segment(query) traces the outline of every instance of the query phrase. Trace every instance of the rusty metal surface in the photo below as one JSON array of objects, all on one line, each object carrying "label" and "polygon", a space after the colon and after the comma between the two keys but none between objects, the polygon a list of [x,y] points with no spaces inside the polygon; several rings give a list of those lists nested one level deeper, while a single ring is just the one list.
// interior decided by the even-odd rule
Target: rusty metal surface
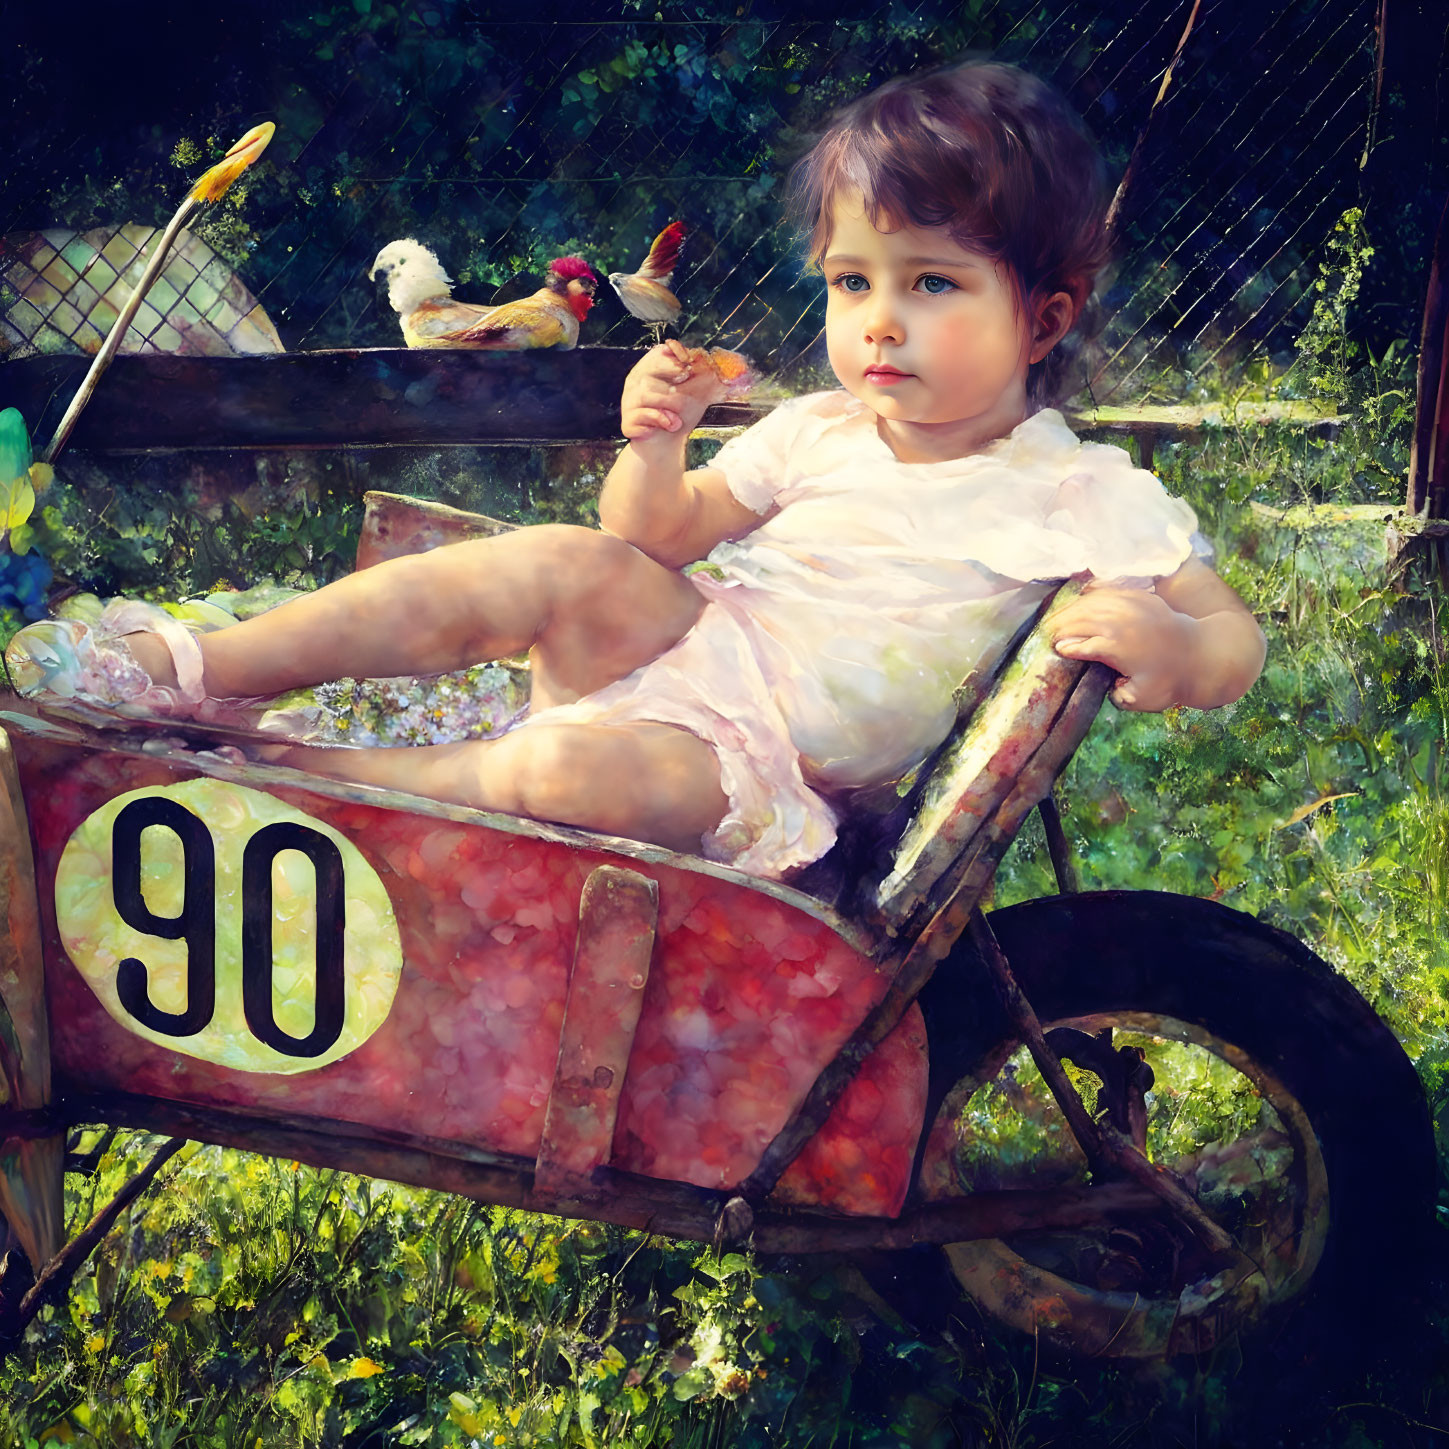
[{"label": "rusty metal surface", "polygon": [[0,1208],[24,1250],[33,1270],[37,1272],[60,1250],[65,1241],[63,1181],[65,1146],[64,1136],[53,1136],[0,1138]]},{"label": "rusty metal surface", "polygon": [[[665,851],[340,783],[273,766],[235,765],[173,747],[164,731],[98,730],[8,714],[24,763],[46,886],[42,890],[57,1068],[67,1092],[116,1089],[211,1106],[383,1125],[536,1159],[555,1070],[584,879],[596,865],[621,865],[660,882],[661,950],[651,969],[639,1029],[622,1094],[611,1162],[630,1170],[724,1190],[742,1181],[816,1077],[888,988],[887,972],[834,929],[828,912],[800,893]],[[359,978],[344,995],[372,1013],[360,1035],[330,1038],[313,1066],[300,1048],[282,1062],[263,1049],[277,1044],[236,1015],[244,992],[233,942],[214,957],[216,1019],[183,1041],[167,1017],[154,1026],[114,993],[115,967],[67,960],[56,889],[67,844],[85,827],[84,870],[65,891],[66,932],[81,946],[109,930],[117,904],[109,802],[183,798],[214,837],[217,881],[234,880],[244,847],[272,828],[258,812],[268,799],[296,813],[305,828],[349,841],[387,889],[407,968],[383,997]],[[925,1064],[908,1022],[879,1055],[889,1066],[881,1082],[864,1085],[842,1108],[868,1171],[807,1175],[817,1202],[839,1212],[892,1212],[904,1198],[924,1099]],[[123,948],[166,976],[150,999],[174,1014],[190,1000],[186,942],[164,966],[155,941]],[[234,941],[230,919],[245,891],[217,886],[218,941]],[[316,974],[309,954],[297,979],[298,1005],[307,1007]],[[79,880],[109,874],[112,890],[79,891]],[[299,1039],[311,1020],[305,1010],[287,1030]],[[350,901],[357,883],[347,863],[342,888]],[[322,916],[306,885],[304,910]]]},{"label": "rusty metal surface", "polygon": [[1092,725],[1112,678],[1107,667],[1094,663],[1082,674],[1030,762],[1025,765],[993,816],[981,823],[964,850],[947,864],[919,899],[898,934],[909,944],[907,963],[918,957],[940,960],[964,931],[969,915],[994,878],[996,867],[1018,832],[1027,814],[1040,802]]},{"label": "rusty metal surface", "polygon": [[[888,870],[868,898],[869,913],[888,933],[912,935],[940,907],[943,880],[960,872],[960,863],[974,851],[980,833],[989,826],[1009,797],[1022,805],[1022,775],[1052,733],[1075,689],[1092,668],[1056,655],[1045,621],[1078,591],[1069,584],[1059,591],[1053,604],[935,768],[916,813],[897,846]],[[1014,834],[1021,816],[1050,789],[1051,779],[1041,780],[1039,794],[1014,813],[1007,829]],[[1079,737],[1058,744],[1062,764],[1079,742]]]},{"label": "rusty metal surface", "polygon": [[656,936],[658,885],[635,871],[600,865],[587,878],[581,895],[579,931],[566,1000],[557,1068],[547,1104],[535,1175],[535,1189],[549,1196],[596,1195],[591,1174],[609,1158],[626,1071],[638,1024]]},{"label": "rusty metal surface", "polygon": [[[1296,1187],[1293,1222],[1279,1224],[1271,1252],[1254,1256],[1232,1246],[1217,1270],[1154,1295],[1115,1290],[1078,1282],[1036,1265],[1005,1240],[981,1241],[948,1246],[946,1254],[965,1289],[1003,1320],[1080,1354],[1139,1358],[1209,1351],[1275,1306],[1297,1296],[1311,1280],[1324,1250],[1330,1224],[1330,1193],[1326,1166],[1309,1114],[1277,1075],[1246,1051],[1200,1025],[1159,1012],[1117,1010],[1050,1026],[1047,1038],[1088,1037],[1110,1027],[1193,1045],[1213,1053],[1246,1077],[1282,1122],[1295,1151],[1289,1174]],[[972,1079],[959,1084],[931,1129],[932,1161],[927,1169],[928,1195],[939,1202],[962,1190],[950,1177],[950,1125],[978,1084]],[[1157,1195],[1154,1186],[1139,1179],[1134,1187]],[[1185,1194],[1193,1184],[1190,1178],[1178,1186]]]},{"label": "rusty metal surface", "polygon": [[1037,804],[1058,890],[1062,894],[1076,894],[1080,887],[1070,844],[1064,830],[1059,809],[1053,792],[1049,791]]},{"label": "rusty metal surface", "polygon": [[1151,1163],[1120,1130],[1107,1121],[1093,1122],[1055,1052],[1047,1044],[1040,1020],[1018,984],[986,918],[978,909],[972,916],[971,935],[980,956],[992,974],[1010,1020],[1021,1035],[1084,1152],[1093,1175],[1100,1176],[1110,1167],[1157,1194],[1168,1208],[1207,1248],[1233,1262],[1240,1256],[1230,1235],[1208,1214],[1174,1176]]},{"label": "rusty metal surface", "polygon": [[949,873],[933,882],[937,892],[946,891],[944,902],[931,913],[931,900],[916,901],[916,918],[926,920],[902,956],[888,939],[877,946],[878,955],[891,969],[891,987],[842,1050],[817,1079],[810,1092],[768,1148],[743,1189],[754,1201],[765,1197],[819,1129],[871,1053],[894,1030],[961,935],[1000,858],[1027,812],[1039,801],[1096,716],[1107,685],[1107,671],[1094,665],[1082,676],[1046,738],[992,817],[976,830],[964,854],[949,861]]},{"label": "rusty metal surface", "polygon": [[[282,1158],[455,1192],[494,1204],[567,1217],[585,1218],[698,1241],[711,1241],[728,1195],[603,1166],[596,1175],[597,1196],[552,1195],[538,1189],[529,1160],[479,1152],[460,1152],[455,1144],[299,1119],[259,1119],[246,1113],[118,1093],[69,1095],[65,1112],[76,1123],[100,1121],[258,1151]],[[924,1204],[896,1218],[848,1217],[804,1209],[754,1212],[752,1244],[760,1252],[806,1253],[995,1239],[1023,1230],[1103,1227],[1125,1214],[1149,1211],[1154,1198],[1132,1184],[1113,1184],[1102,1188],[984,1192],[959,1201]]]},{"label": "rusty metal surface", "polygon": [[1026,814],[1048,793],[1055,778],[1087,732],[1103,700],[1111,676],[1103,666],[1071,663],[1057,656],[1039,625],[932,776],[924,801],[896,853],[895,866],[878,891],[870,923],[882,932],[875,952],[892,977],[890,989],[827,1068],[766,1151],[742,1189],[750,1201],[761,1201],[821,1126],[872,1050],[891,1033],[959,936]]},{"label": "rusty metal surface", "polygon": [[23,798],[9,737],[0,729],[0,906],[7,928],[0,940],[0,1065],[8,1092],[3,1105],[26,1109],[43,1107],[50,1101],[50,1058],[36,881]]},{"label": "rusty metal surface", "polygon": [[0,1205],[37,1273],[64,1242],[63,1185],[64,1135],[4,1132],[8,1111],[31,1113],[46,1108],[51,1102],[50,1046],[36,883],[26,816],[16,765],[8,736],[0,729],[0,908],[7,928],[0,935],[0,1068],[4,1097],[0,1102]]},{"label": "rusty metal surface", "polygon": [[516,525],[480,514],[434,502],[381,491],[369,491],[364,496],[364,517],[354,568],[359,571],[388,559],[429,551],[444,544],[482,537],[491,537],[510,530]]}]

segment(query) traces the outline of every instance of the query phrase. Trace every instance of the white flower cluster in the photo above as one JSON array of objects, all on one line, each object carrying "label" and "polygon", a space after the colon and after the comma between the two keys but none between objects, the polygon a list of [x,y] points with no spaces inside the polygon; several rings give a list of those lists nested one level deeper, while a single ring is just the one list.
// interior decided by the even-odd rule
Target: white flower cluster
[{"label": "white flower cluster", "polygon": [[447,743],[467,739],[484,739],[499,735],[522,716],[528,705],[529,679],[526,664],[480,664],[466,670],[431,676],[368,680],[345,679],[315,687],[314,696],[322,712],[319,735],[360,746],[402,747]]}]

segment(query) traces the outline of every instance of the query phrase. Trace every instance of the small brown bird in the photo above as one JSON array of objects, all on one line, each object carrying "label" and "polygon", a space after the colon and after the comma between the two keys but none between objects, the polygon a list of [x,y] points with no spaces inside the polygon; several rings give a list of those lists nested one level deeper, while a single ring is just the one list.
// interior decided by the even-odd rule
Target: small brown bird
[{"label": "small brown bird", "polygon": [[581,324],[592,305],[598,278],[581,258],[568,255],[551,261],[544,286],[526,298],[490,307],[456,301],[451,298],[451,281],[432,251],[413,239],[403,239],[389,244],[378,254],[368,274],[370,279],[387,278],[389,302],[398,315],[407,347],[508,350],[539,348],[572,349],[577,343]]},{"label": "small brown bird", "polygon": [[668,286],[678,262],[687,230],[683,222],[675,221],[666,226],[653,241],[646,259],[636,273],[609,273],[608,280],[631,315],[651,325],[659,334],[680,315],[681,303]]}]

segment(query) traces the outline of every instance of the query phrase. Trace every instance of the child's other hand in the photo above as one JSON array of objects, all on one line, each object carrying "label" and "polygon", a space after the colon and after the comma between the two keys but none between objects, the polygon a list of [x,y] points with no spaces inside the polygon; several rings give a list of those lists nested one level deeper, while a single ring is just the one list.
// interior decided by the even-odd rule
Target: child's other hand
[{"label": "child's other hand", "polygon": [[691,356],[691,350],[674,338],[649,350],[627,376],[621,399],[621,429],[626,438],[638,442],[661,433],[687,433],[697,426],[708,406],[726,396],[726,386],[703,355]]},{"label": "child's other hand", "polygon": [[1119,677],[1110,697],[1119,708],[1136,711],[1161,711],[1181,702],[1183,693],[1182,670],[1193,655],[1196,620],[1178,612],[1150,590],[1107,586],[1089,588],[1055,617],[1055,648],[1060,655],[1074,660],[1098,660],[1117,670]]}]

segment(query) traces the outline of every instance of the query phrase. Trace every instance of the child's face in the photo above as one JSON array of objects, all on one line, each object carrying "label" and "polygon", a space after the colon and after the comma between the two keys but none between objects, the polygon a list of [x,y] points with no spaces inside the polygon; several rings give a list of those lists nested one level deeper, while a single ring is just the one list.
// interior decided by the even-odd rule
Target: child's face
[{"label": "child's face", "polygon": [[1007,269],[953,241],[944,228],[905,226],[882,232],[866,217],[858,194],[836,200],[830,239],[822,264],[829,289],[826,332],[830,362],[843,387],[877,413],[888,441],[926,441],[969,450],[1009,431],[1025,416],[1027,366],[1047,352],[1061,332],[1040,326],[1040,312],[1020,299]]}]

